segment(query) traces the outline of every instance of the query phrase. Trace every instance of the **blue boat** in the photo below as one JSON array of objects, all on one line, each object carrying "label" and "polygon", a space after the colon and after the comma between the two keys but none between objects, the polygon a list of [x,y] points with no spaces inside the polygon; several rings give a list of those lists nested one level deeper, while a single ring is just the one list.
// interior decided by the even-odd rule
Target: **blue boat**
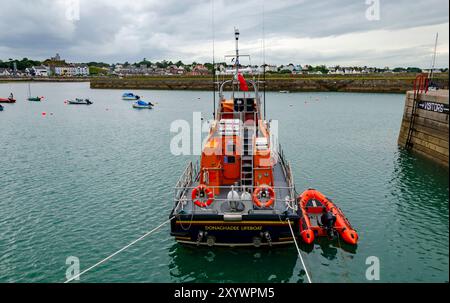
[{"label": "blue boat", "polygon": [[0,111],[3,111],[4,109],[4,108],[0,103]]},{"label": "blue boat", "polygon": [[133,101],[138,100],[140,100],[140,96],[136,95],[132,93],[125,93],[122,95],[122,99],[125,100],[129,101],[129,100]]},{"label": "blue boat", "polygon": [[140,100],[138,101],[133,104],[133,108],[140,109],[152,109],[154,105],[150,102],[147,102]]}]

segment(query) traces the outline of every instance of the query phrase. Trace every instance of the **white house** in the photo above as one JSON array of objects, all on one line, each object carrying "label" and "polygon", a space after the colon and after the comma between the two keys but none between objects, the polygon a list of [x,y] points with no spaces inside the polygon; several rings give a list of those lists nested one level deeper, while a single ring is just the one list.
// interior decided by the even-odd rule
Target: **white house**
[{"label": "white house", "polygon": [[435,69],[424,69],[423,72],[425,73],[429,73],[433,72],[435,74],[440,74],[442,73],[441,69],[437,68],[433,68]]},{"label": "white house", "polygon": [[31,74],[35,76],[42,77],[48,77],[50,73],[50,71],[49,67],[45,66],[36,66],[38,67],[33,66],[31,70]]},{"label": "white house", "polygon": [[80,76],[89,76],[90,72],[89,71],[89,67],[86,65],[81,64],[77,64],[76,66],[75,64],[75,75]]},{"label": "white house", "polygon": [[7,77],[11,75],[11,71],[5,68],[0,68],[0,77]]},{"label": "white house", "polygon": [[266,72],[278,72],[278,67],[275,65],[266,65]]},{"label": "white house", "polygon": [[295,66],[292,64],[288,64],[290,65],[283,65],[280,67],[280,71],[290,70],[288,71],[293,72],[295,70]]},{"label": "white house", "polygon": [[296,65],[295,67],[294,65],[294,70],[291,72],[294,74],[301,74],[303,71],[302,67],[300,66],[302,65]]},{"label": "white house", "polygon": [[335,66],[329,68],[329,73],[327,74],[334,75],[343,75],[345,74],[344,70],[341,67]]},{"label": "white house", "polygon": [[89,67],[85,65],[69,65],[67,66],[55,66],[54,69],[54,74],[57,76],[88,76],[89,74]]}]

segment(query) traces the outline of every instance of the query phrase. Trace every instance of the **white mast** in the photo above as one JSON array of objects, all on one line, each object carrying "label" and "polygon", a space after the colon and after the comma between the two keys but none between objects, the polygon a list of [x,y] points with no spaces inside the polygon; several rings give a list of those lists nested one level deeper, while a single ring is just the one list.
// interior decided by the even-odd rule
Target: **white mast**
[{"label": "white mast", "polygon": [[239,67],[240,63],[239,54],[239,39],[240,33],[238,28],[235,28],[236,47],[236,78],[236,80],[239,73]]},{"label": "white mast", "polygon": [[435,45],[433,57],[432,62],[432,66],[429,75],[429,79],[432,80],[434,74],[435,64],[436,64],[437,50],[438,43],[439,33],[436,33]]}]

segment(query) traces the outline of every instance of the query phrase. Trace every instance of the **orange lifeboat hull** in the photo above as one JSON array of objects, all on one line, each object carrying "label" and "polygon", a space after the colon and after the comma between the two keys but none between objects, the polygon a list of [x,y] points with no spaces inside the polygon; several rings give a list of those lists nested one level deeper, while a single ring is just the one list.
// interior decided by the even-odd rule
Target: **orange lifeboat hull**
[{"label": "orange lifeboat hull", "polygon": [[357,233],[353,228],[341,210],[329,199],[317,190],[310,189],[301,194],[298,199],[299,201],[299,206],[302,211],[302,217],[300,220],[300,234],[303,241],[307,244],[312,244],[316,237],[327,237],[327,232],[325,228],[318,225],[312,225],[311,218],[315,216],[318,217],[323,213],[324,208],[329,212],[331,212],[336,218],[335,230],[336,230],[343,241],[348,244],[355,245],[358,243],[359,237]]}]

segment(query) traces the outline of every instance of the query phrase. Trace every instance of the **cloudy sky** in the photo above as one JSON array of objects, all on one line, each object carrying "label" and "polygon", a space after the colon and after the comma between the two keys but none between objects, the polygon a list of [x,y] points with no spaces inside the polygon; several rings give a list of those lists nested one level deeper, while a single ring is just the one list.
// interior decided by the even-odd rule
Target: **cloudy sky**
[{"label": "cloudy sky", "polygon": [[[129,61],[134,62],[146,58],[152,61],[165,59],[203,62],[212,61],[213,11],[214,12],[216,60],[223,61],[224,56],[234,51],[234,26],[241,28],[241,52],[251,55],[253,65],[262,63],[263,27],[265,31],[266,62],[276,64],[294,63],[307,64],[389,66],[413,66],[430,67],[436,31],[440,34],[437,65],[441,67],[449,67],[449,0],[379,0],[379,20],[368,20],[375,18],[377,5],[369,4],[378,0],[219,0],[202,0],[0,0],[0,59],[23,58],[46,59],[58,52],[64,58],[71,62],[103,61],[110,63]],[[79,21],[78,14],[77,2],[79,2]]]}]

